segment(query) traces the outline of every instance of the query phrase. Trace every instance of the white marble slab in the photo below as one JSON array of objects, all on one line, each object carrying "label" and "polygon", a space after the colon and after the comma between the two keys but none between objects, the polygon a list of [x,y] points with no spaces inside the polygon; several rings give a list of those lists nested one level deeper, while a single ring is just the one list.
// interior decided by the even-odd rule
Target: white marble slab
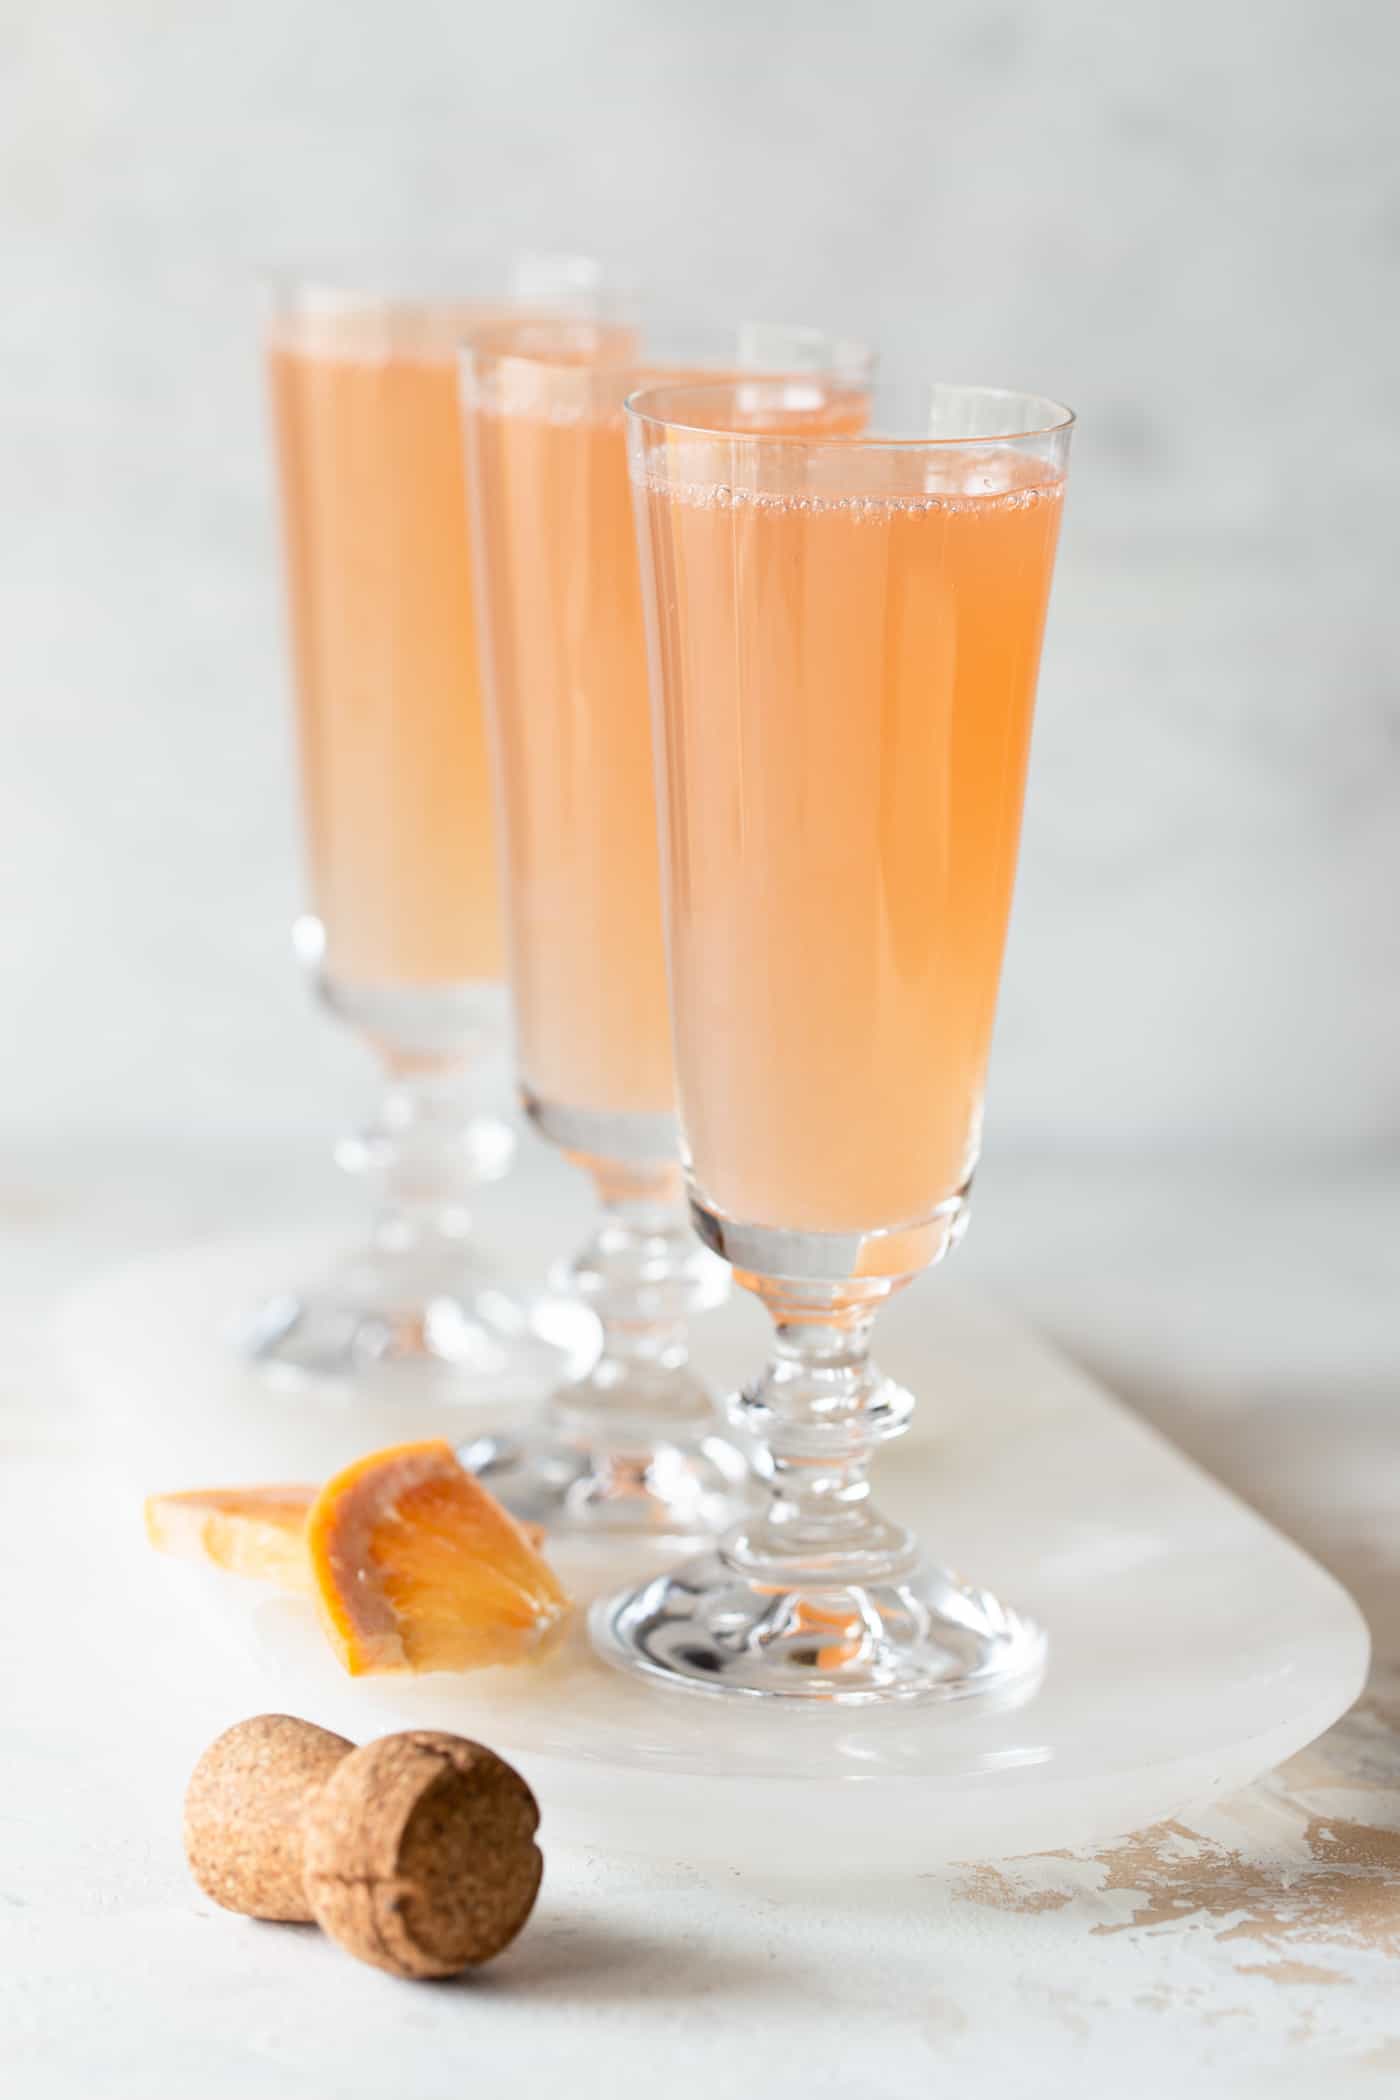
[{"label": "white marble slab", "polygon": [[[301,1713],[358,1737],[418,1724],[475,1733],[517,1759],[539,1793],[554,1838],[598,1852],[797,1873],[923,1870],[951,1860],[1101,1843],[1238,1789],[1316,1737],[1354,1701],[1370,1650],[1362,1617],[1335,1580],[1006,1314],[959,1286],[955,1270],[925,1282],[888,1310],[882,1357],[923,1399],[914,1432],[880,1461],[879,1494],[943,1559],[1031,1610],[1051,1631],[1052,1667],[1034,1699],[1011,1711],[964,1707],[832,1715],[695,1702],[627,1683],[592,1657],[580,1621],[560,1655],[534,1670],[368,1683],[346,1680],[321,1639],[309,1607],[201,1570],[169,1566],[168,1584],[198,1618],[193,1666],[217,1674],[234,1658],[266,1706]],[[239,1241],[149,1260],[89,1286],[60,1307],[61,1344],[135,1496],[140,1489],[319,1476],[360,1451],[406,1436],[469,1432],[478,1415],[392,1387],[378,1395],[271,1391],[230,1364],[217,1339],[229,1310],[311,1257],[302,1244]],[[752,1307],[737,1301],[704,1324],[703,1360],[722,1384],[751,1363],[764,1331]],[[643,1549],[560,1548],[565,1577],[580,1602],[641,1572]]]}]

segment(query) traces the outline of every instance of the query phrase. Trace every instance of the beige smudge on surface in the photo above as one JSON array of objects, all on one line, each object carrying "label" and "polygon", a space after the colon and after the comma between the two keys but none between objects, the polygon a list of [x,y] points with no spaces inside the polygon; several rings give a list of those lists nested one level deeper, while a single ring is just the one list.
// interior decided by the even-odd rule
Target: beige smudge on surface
[{"label": "beige smudge on surface", "polygon": [[1260,1976],[1281,1984],[1311,1984],[1326,1985],[1345,1982],[1345,1978],[1340,1971],[1313,1964],[1290,1960],[1237,1965],[1236,1974]]},{"label": "beige smudge on surface", "polygon": [[1047,1993],[1047,2003],[1051,2016],[1079,2043],[1086,2043],[1091,2037],[1093,2029],[1089,2010],[1072,1991],[1051,1987]]},{"label": "beige smudge on surface", "polygon": [[[1236,1972],[1289,1985],[1324,1985],[1346,1980],[1341,1972],[1304,1954],[1336,1947],[1400,1959],[1400,1690],[1394,1671],[1380,1670],[1370,1693],[1325,1738],[1205,1821],[1240,1825],[1242,1843],[1172,1820],[1108,1846],[1076,1853],[1048,1853],[1001,1865],[970,1867],[956,1892],[963,1900],[1024,1915],[1079,1909],[1089,1934],[1100,1937],[1209,1931],[1216,1943],[1255,1947],[1283,1958],[1238,1965]],[[1351,1814],[1327,1814],[1329,1798],[1353,1810]],[[1070,1873],[1057,1877],[1054,1862],[1066,1862]],[[1104,1917],[1105,1898],[1120,1898]]]},{"label": "beige smudge on surface", "polygon": [[[1133,1899],[1128,1916],[1091,1922],[1088,1929],[1096,1936],[1208,1926],[1220,1942],[1251,1941],[1266,1948],[1286,1949],[1301,1943],[1366,1948],[1393,1958],[1400,1957],[1400,1833],[1356,1822],[1310,1818],[1302,1834],[1312,1861],[1301,1866],[1288,1859],[1257,1858],[1170,1821],[1122,1842],[1081,1855],[1041,1855],[1042,1859],[1077,1858],[1099,1870],[1097,1893],[1120,1892]],[[1021,1870],[1029,1862],[973,1868],[958,1888],[963,1899],[1025,1915],[1065,1909],[1082,1899],[1069,1891],[1027,1886]]]},{"label": "beige smudge on surface", "polygon": [[[1071,1892],[1059,1890],[1039,1890],[1014,1887],[1003,1872],[994,1866],[984,1864],[969,1868],[958,1886],[958,1894],[985,1907],[1006,1909],[1027,1915],[1065,1908],[1076,1900]],[[1060,1857],[1069,1855],[1045,1855]]]},{"label": "beige smudge on surface", "polygon": [[965,2011],[951,1999],[933,1993],[926,2002],[922,2024],[922,2029],[926,2042],[935,2047],[966,2032],[970,2022]]},{"label": "beige smudge on surface", "polygon": [[[1318,1866],[1301,1868],[1273,1859],[1253,1859],[1214,1840],[1201,1840],[1183,1826],[1173,1823],[1093,1856],[1104,1872],[1104,1888],[1136,1893],[1140,1899],[1131,1916],[1120,1922],[1099,1922],[1091,1930],[1102,1935],[1193,1921],[1219,1921],[1221,1941],[1252,1940],[1273,1948],[1308,1941],[1370,1948],[1392,1957],[1400,1954],[1400,1900],[1394,1877],[1400,1861],[1400,1840],[1394,1832],[1348,1823],[1323,1824],[1312,1818],[1304,1830],[1304,1841]],[[1170,1836],[1189,1841],[1191,1852],[1176,1850],[1163,1843]]]}]

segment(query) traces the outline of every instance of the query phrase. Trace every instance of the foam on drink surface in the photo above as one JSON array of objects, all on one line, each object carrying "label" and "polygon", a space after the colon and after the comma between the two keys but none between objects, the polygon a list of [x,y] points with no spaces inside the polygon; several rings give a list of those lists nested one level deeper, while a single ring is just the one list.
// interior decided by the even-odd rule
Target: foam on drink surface
[{"label": "foam on drink surface", "polygon": [[[682,505],[714,510],[753,510],[783,514],[841,514],[855,520],[888,521],[897,515],[1018,510],[1061,499],[1063,483],[1052,467],[1033,455],[997,445],[960,447],[934,452],[922,447],[892,448],[886,453],[863,447],[856,456],[838,443],[787,455],[776,446],[766,452],[761,463],[763,487],[686,476],[686,439],[674,439],[667,472],[648,459],[634,475],[639,484]],[[715,438],[703,439],[713,463]],[[858,474],[860,487],[849,486]]]}]

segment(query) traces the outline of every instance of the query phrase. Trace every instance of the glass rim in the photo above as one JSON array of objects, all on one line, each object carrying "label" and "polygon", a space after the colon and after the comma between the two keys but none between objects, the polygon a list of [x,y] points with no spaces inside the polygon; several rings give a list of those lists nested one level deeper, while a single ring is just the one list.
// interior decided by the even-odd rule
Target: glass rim
[{"label": "glass rim", "polygon": [[360,288],[319,279],[264,280],[260,328],[266,349],[275,354],[381,364],[398,357],[453,371],[460,348],[497,322],[555,311],[507,292],[490,293]]},{"label": "glass rim", "polygon": [[453,287],[417,279],[394,282],[374,277],[358,278],[317,273],[309,275],[293,272],[263,272],[260,285],[267,302],[282,310],[327,316],[435,312],[446,309],[507,304],[513,295],[504,290],[494,294],[476,287]]},{"label": "glass rim", "polygon": [[[841,373],[873,370],[878,353],[873,345],[855,337],[809,324],[739,321],[731,328],[680,325],[649,340],[645,314],[633,312],[570,315],[546,312],[536,316],[545,326],[602,337],[630,325],[637,330],[637,342],[626,352],[582,359],[565,355],[562,348],[497,345],[487,338],[473,338],[462,345],[460,354],[480,369],[507,370],[515,367],[560,378],[589,374],[605,380],[626,372],[645,372],[672,362],[683,370],[714,361],[717,370],[734,371],[740,362],[744,333],[751,330],[766,337],[780,337],[794,347],[794,358],[804,349],[828,349],[831,361],[803,373],[802,366],[757,368],[749,376],[755,381],[808,376],[817,381],[834,378]],[[522,312],[518,325],[529,328],[533,316]],[[501,325],[508,331],[515,323],[507,316]],[[853,377],[845,383],[867,383]],[[660,385],[685,384],[684,379]]]},{"label": "glass rim", "polygon": [[364,261],[307,258],[271,263],[256,274],[264,305],[276,313],[329,319],[376,316],[415,318],[459,310],[522,320],[589,320],[586,306],[569,307],[569,297],[611,299],[629,295],[627,283],[609,281],[603,263],[586,253],[525,249],[488,263],[473,259],[402,264],[390,258]]},{"label": "glass rim", "polygon": [[831,429],[764,431],[688,420],[679,412],[661,414],[647,405],[661,398],[676,398],[676,411],[698,407],[707,398],[732,397],[739,388],[752,391],[800,388],[804,390],[850,384],[816,371],[804,374],[752,374],[720,381],[649,384],[634,390],[622,404],[630,426],[638,432],[670,431],[683,436],[759,446],[844,447],[850,449],[927,449],[931,447],[1004,444],[1069,435],[1078,420],[1074,411],[1051,397],[1016,388],[957,382],[872,382],[866,388],[874,405],[895,395],[929,405],[940,394],[987,402],[1022,403],[1046,412],[1015,427],[980,432],[975,429],[943,434],[929,432],[892,435]]}]

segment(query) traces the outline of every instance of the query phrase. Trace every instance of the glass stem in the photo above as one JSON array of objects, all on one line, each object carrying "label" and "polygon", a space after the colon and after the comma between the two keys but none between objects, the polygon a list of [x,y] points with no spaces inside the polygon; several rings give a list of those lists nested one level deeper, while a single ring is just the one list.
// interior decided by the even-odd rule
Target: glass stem
[{"label": "glass stem", "polygon": [[577,1160],[591,1173],[602,1209],[595,1231],[570,1265],[569,1278],[576,1295],[596,1313],[602,1327],[601,1353],[588,1374],[556,1394],[553,1407],[571,1436],[597,1446],[656,1441],[669,1428],[688,1434],[713,1419],[713,1402],[689,1364],[688,1330],[691,1316],[723,1291],[722,1271],[693,1238],[681,1198],[680,1172],[669,1163],[647,1167],[588,1158]]},{"label": "glass stem", "polygon": [[725,1558],[748,1575],[770,1578],[791,1586],[827,1586],[896,1579],[915,1563],[910,1535],[878,1514],[871,1503],[868,1470],[880,1443],[907,1428],[913,1405],[910,1395],[881,1374],[870,1359],[870,1339],[878,1305],[902,1280],[826,1286],[744,1277],[766,1303],[775,1323],[772,1351],[764,1372],[735,1402],[736,1417],[761,1446],[758,1469],[770,1486],[767,1510],[741,1525],[724,1543]]},{"label": "glass stem", "polygon": [[381,1266],[399,1275],[407,1297],[449,1288],[465,1259],[472,1228],[470,1199],[475,1189],[505,1173],[514,1150],[514,1134],[503,1120],[483,1111],[477,1094],[475,1058],[470,1055],[413,1055],[383,1050],[386,1083],[372,1121],[339,1142],[335,1155],[341,1167],[366,1179],[378,1198],[371,1246]]}]

